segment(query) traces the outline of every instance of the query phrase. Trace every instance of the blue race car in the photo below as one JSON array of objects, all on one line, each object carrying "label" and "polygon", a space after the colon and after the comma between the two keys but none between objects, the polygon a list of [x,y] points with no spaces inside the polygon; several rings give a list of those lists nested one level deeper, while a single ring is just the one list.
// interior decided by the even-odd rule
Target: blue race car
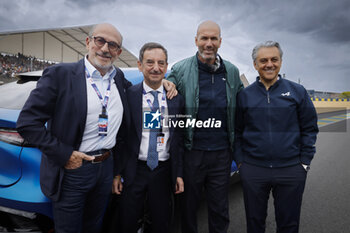
[{"label": "blue race car", "polygon": [[[19,75],[19,81],[0,85],[0,180],[0,212],[7,212],[12,214],[19,215],[32,219],[41,220],[46,223],[52,219],[52,215],[51,202],[41,191],[39,179],[41,152],[32,145],[28,144],[16,131],[16,122],[19,114],[32,89],[36,87],[36,81],[41,77],[41,71],[36,72],[31,72]],[[126,78],[134,84],[141,82],[143,78],[142,74],[135,68],[124,68],[123,71]],[[237,169],[236,165],[233,161],[231,169],[231,176],[236,178]],[[42,225],[41,229],[50,228]],[[0,230],[2,224],[0,219]]]}]

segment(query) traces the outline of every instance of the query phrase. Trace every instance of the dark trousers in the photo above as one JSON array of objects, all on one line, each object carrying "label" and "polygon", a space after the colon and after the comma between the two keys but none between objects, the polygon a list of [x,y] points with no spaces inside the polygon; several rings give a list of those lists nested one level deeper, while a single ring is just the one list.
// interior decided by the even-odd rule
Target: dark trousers
[{"label": "dark trousers", "polygon": [[197,212],[201,199],[204,187],[205,191],[208,207],[208,215],[209,233],[223,233],[227,232],[229,224],[228,195],[231,162],[229,149],[226,150],[212,151],[207,151],[193,150],[185,152],[184,161],[184,177],[185,191],[183,195],[182,206],[182,233],[197,233]]},{"label": "dark trousers", "polygon": [[299,228],[300,213],[302,201],[302,197],[305,185],[306,177],[307,173],[301,164],[289,167],[279,168],[273,168],[259,167],[251,164],[243,163],[240,168],[240,175],[243,188],[247,223],[247,233],[265,233],[265,222],[267,215],[267,208],[269,196],[271,191],[274,199],[275,215],[277,229],[276,233],[297,233]]},{"label": "dark trousers", "polygon": [[142,217],[144,204],[146,204],[150,213],[151,221],[151,233],[169,233],[171,204],[171,194],[172,190],[171,183],[171,171],[170,161],[159,162],[158,166],[153,171],[147,166],[146,162],[138,161],[136,174],[133,183],[123,188],[121,200],[121,211],[120,215],[121,219],[121,225],[122,233],[136,233],[138,225],[137,222]]},{"label": "dark trousers", "polygon": [[53,210],[56,233],[96,233],[100,232],[102,221],[107,204],[109,196],[111,192],[113,177],[113,159],[111,155],[108,159],[100,163],[94,164],[84,161],[82,166],[76,169],[66,169],[65,172],[62,184],[60,197],[58,201],[53,203]]}]

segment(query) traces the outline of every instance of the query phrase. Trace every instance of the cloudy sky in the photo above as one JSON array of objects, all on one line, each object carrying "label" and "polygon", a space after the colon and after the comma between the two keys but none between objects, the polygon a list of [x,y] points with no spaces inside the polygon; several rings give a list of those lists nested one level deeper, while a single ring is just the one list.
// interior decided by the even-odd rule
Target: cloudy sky
[{"label": "cloudy sky", "polygon": [[25,29],[56,28],[66,26],[87,25],[105,22],[112,23],[120,30],[124,37],[124,46],[137,56],[139,48],[146,42],[153,41],[159,42],[167,48],[169,53],[169,62],[173,63],[196,53],[194,38],[198,24],[203,21],[209,19],[216,21],[221,27],[222,33],[222,43],[219,53],[222,57],[234,63],[246,76],[250,83],[254,81],[257,74],[253,66],[251,56],[251,50],[257,43],[268,40],[275,40],[281,43],[284,54],[281,74],[285,74],[288,79],[302,84],[308,89],[339,92],[350,91],[350,0],[344,0],[244,0],[145,0],[53,0],[0,0],[0,31],[7,31]]}]

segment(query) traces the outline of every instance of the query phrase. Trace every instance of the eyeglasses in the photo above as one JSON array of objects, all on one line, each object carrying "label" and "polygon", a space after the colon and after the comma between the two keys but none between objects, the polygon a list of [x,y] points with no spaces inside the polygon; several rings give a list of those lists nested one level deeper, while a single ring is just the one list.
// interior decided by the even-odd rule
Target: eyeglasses
[{"label": "eyeglasses", "polygon": [[108,45],[109,50],[115,52],[119,50],[121,48],[120,45],[115,42],[107,41],[102,37],[96,36],[98,37],[92,36],[90,38],[94,39],[94,43],[97,44],[95,45],[101,48],[102,47],[107,43]]}]

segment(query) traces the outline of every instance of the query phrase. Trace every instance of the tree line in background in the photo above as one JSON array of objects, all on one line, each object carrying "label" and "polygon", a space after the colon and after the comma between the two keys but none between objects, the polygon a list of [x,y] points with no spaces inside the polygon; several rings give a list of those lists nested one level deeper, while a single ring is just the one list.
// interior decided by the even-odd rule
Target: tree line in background
[{"label": "tree line in background", "polygon": [[350,91],[346,91],[348,92],[342,92],[340,96],[340,98],[349,99],[350,97]]}]

